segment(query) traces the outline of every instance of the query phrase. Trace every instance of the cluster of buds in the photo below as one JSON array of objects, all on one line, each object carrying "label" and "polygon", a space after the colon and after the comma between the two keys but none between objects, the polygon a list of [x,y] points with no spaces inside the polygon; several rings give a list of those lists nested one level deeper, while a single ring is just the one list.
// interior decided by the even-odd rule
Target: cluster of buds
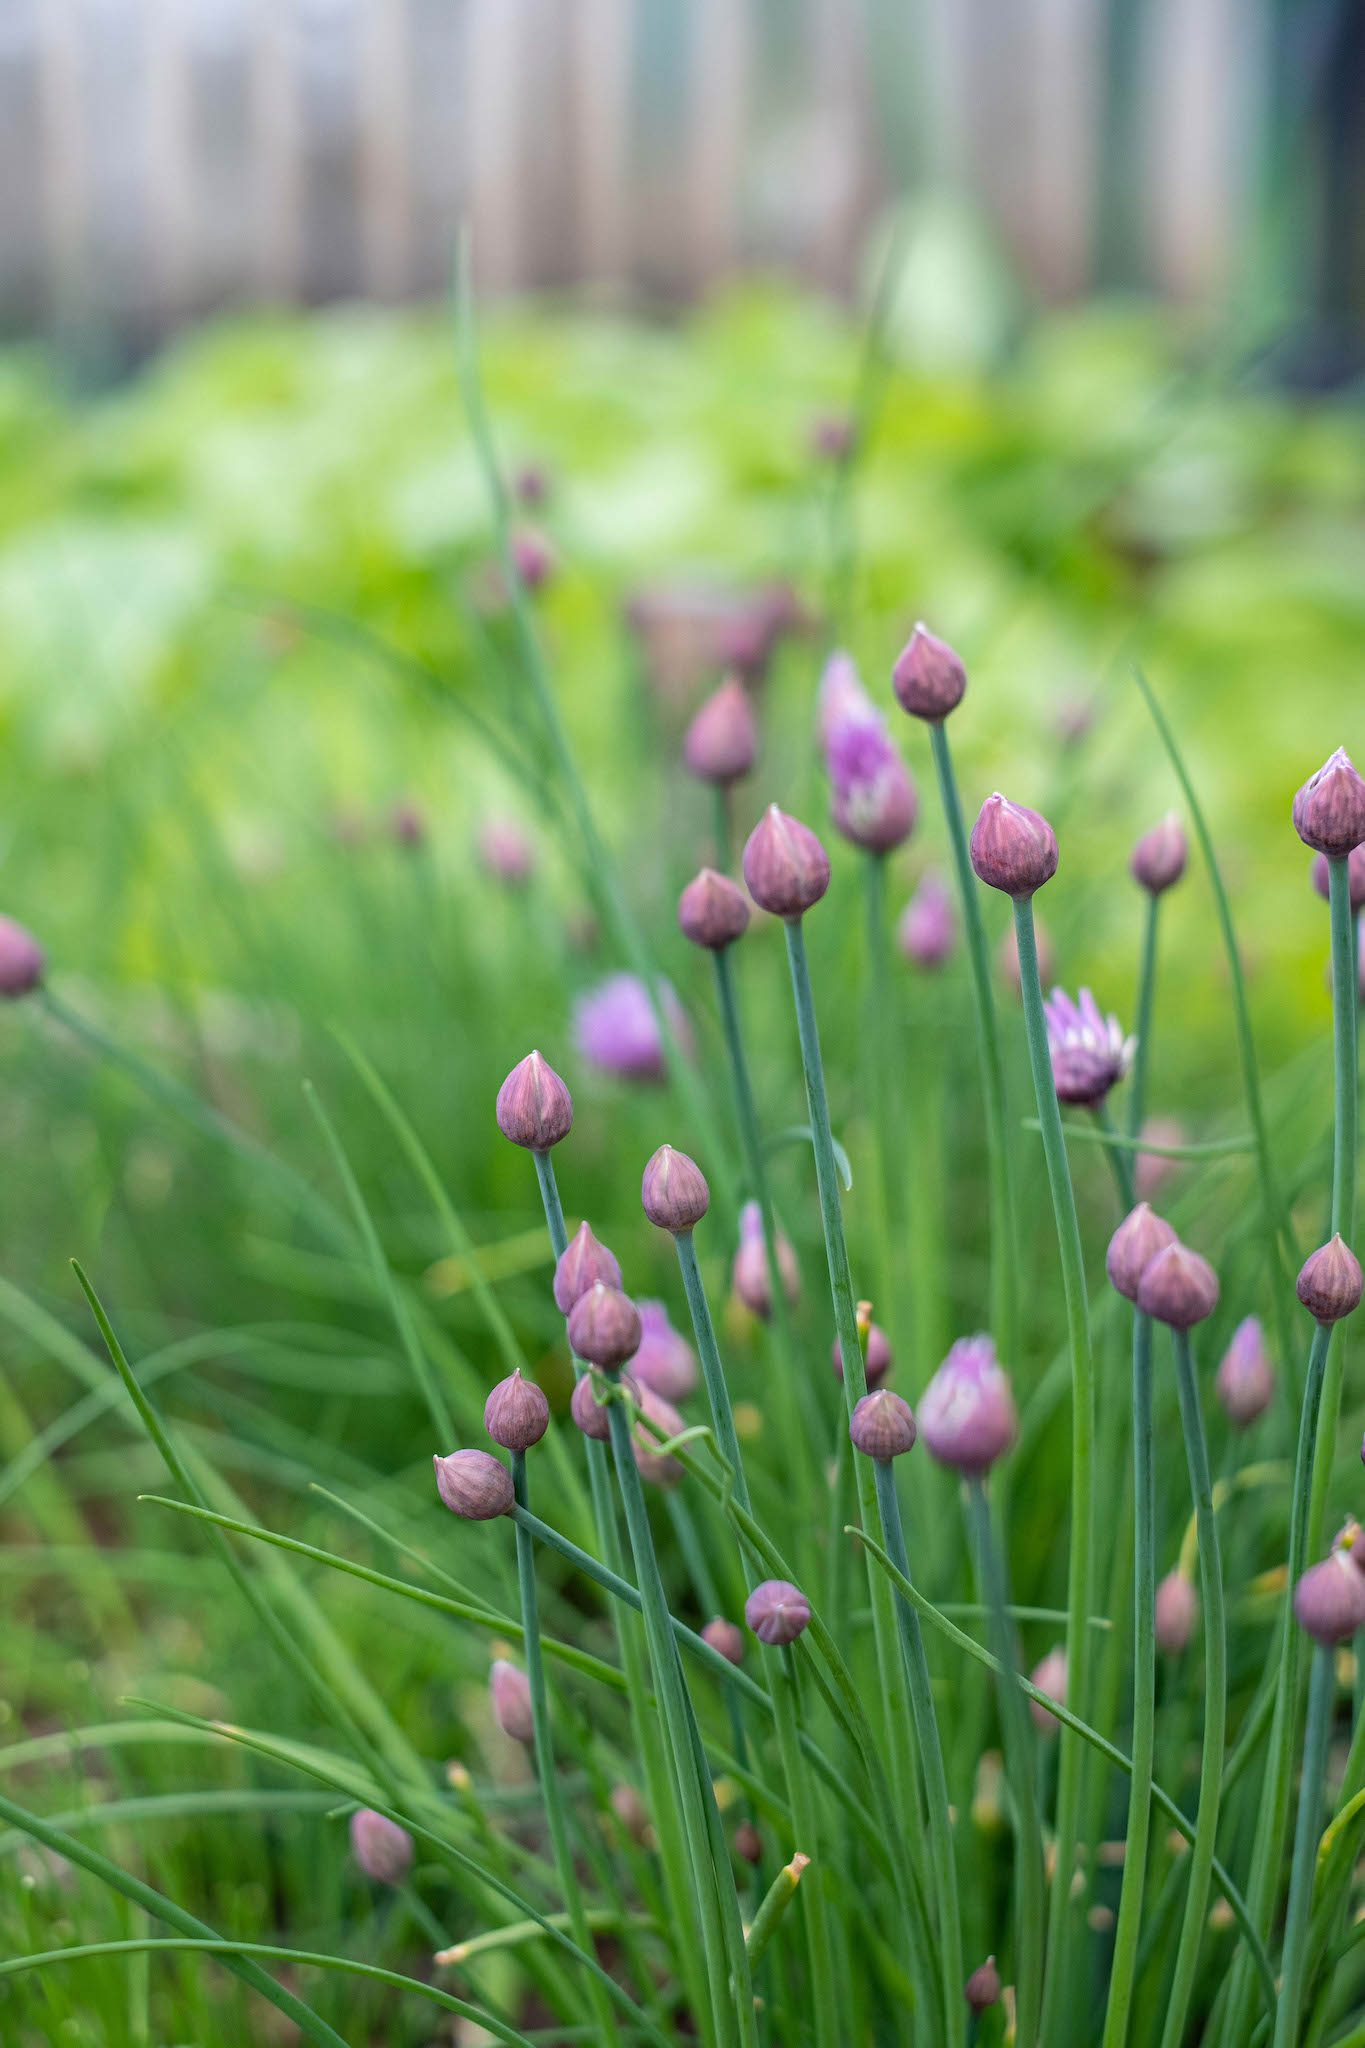
[{"label": "cluster of buds", "polygon": [[1186,1330],[1209,1317],[1219,1300],[1218,1280],[1210,1264],[1180,1241],[1173,1228],[1144,1202],[1137,1205],[1113,1233],[1106,1256],[1106,1268],[1113,1287],[1146,1315],[1171,1327]]}]

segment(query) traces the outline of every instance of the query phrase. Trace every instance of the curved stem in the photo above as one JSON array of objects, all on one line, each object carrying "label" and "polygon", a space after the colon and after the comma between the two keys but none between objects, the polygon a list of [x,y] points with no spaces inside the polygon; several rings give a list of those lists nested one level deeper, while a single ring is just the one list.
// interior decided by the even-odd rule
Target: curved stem
[{"label": "curved stem", "polygon": [[1148,899],[1135,1014],[1136,1052],[1129,1086],[1128,1117],[1129,1136],[1136,1138],[1141,1129],[1146,1102],[1146,1094],[1156,981],[1160,894],[1151,894]]},{"label": "curved stem", "polygon": [[1225,1743],[1227,1700],[1226,1628],[1219,1542],[1207,1450],[1189,1333],[1178,1329],[1173,1333],[1181,1417],[1198,1526],[1206,1669],[1200,1795],[1185,1911],[1163,2036],[1165,2048],[1181,2048],[1201,1943],[1205,1929],[1209,1886],[1216,1843]]},{"label": "curved stem", "polygon": [[[1093,1582],[1095,1387],[1083,1251],[1047,1037],[1031,898],[1016,898],[1013,905],[1028,1050],[1054,1211],[1066,1301],[1073,1401],[1071,1477],[1072,1520],[1066,1641],[1069,1692],[1083,1716],[1089,1705],[1091,1658],[1087,1617],[1091,1611]],[[1080,1743],[1064,1735],[1060,1746],[1056,1828],[1056,1865],[1053,1879],[1043,2038],[1050,2043],[1060,2038],[1059,2009],[1070,1979],[1066,1964],[1072,1906],[1072,1886],[1085,1772],[1085,1751]]]},{"label": "curved stem", "polygon": [[1274,2037],[1274,2048],[1293,2048],[1297,2041],[1320,1815],[1332,1713],[1334,1681],[1332,1645],[1319,1643],[1313,1652],[1295,1840],[1283,1948],[1282,1980]]},{"label": "curved stem", "polygon": [[1135,1638],[1132,1766],[1123,1876],[1102,2048],[1125,2048],[1132,2002],[1145,1887],[1151,1811],[1155,1718],[1155,1503],[1152,1430],[1152,1329],[1150,1317],[1135,1309],[1133,1331],[1133,1368],[1135,1543],[1134,1627]]}]

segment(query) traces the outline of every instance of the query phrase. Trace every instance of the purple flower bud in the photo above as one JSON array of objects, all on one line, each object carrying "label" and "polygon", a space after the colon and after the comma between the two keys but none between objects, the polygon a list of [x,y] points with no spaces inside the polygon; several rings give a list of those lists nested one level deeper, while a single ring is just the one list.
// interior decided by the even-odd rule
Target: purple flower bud
[{"label": "purple flower bud", "polygon": [[739,1626],[726,1619],[718,1617],[708,1622],[701,1631],[702,1639],[712,1648],[733,1665],[738,1666],[742,1663],[744,1654],[744,1638]]},{"label": "purple flower bud", "polygon": [[[577,1379],[571,1399],[571,1416],[580,1431],[591,1440],[607,1442],[611,1434],[607,1403],[604,1397],[609,1392],[601,1373],[589,1371]],[[630,1375],[622,1375],[622,1384],[634,1396],[636,1389]]]},{"label": "purple flower bud", "polygon": [[1031,896],[1057,873],[1058,847],[1051,827],[1038,812],[1014,804],[996,791],[986,800],[971,831],[970,858],[979,880],[1016,899]]},{"label": "purple flower bud", "polygon": [[425,819],[419,807],[410,799],[401,799],[392,806],[389,815],[389,831],[395,842],[404,847],[415,848],[423,844],[427,836]]},{"label": "purple flower bud", "polygon": [[689,1233],[705,1215],[709,1206],[709,1187],[700,1169],[690,1157],[665,1144],[654,1153],[646,1165],[642,1179],[642,1205],[647,1218],[658,1227],[675,1235]]},{"label": "purple flower bud", "polygon": [[[1054,1646],[1039,1662],[1030,1675],[1034,1686],[1062,1705],[1067,1703],[1068,1666],[1065,1650],[1062,1646]],[[1035,1724],[1042,1734],[1054,1737],[1060,1733],[1060,1724],[1054,1714],[1035,1700],[1030,1699],[1029,1710]]]},{"label": "purple flower bud", "polygon": [[964,1989],[964,1996],[969,2007],[974,2014],[980,2015],[998,2002],[1001,1995],[1001,1981],[994,1956],[988,1956],[984,1963],[976,1968],[967,1979]]},{"label": "purple flower bud", "polygon": [[859,1452],[879,1462],[886,1462],[909,1451],[916,1441],[917,1431],[912,1409],[902,1397],[885,1388],[865,1394],[856,1404],[849,1425],[850,1440]]},{"label": "purple flower bud", "polygon": [[534,1725],[529,1680],[522,1670],[508,1661],[499,1659],[491,1666],[489,1686],[494,1717],[504,1734],[514,1741],[528,1745],[534,1741]]},{"label": "purple flower bud", "polygon": [[918,1415],[919,1431],[933,1458],[967,1476],[983,1476],[1013,1443],[1017,1430],[1017,1416],[1008,1378],[999,1363],[992,1338],[983,1334],[956,1341],[921,1397]]},{"label": "purple flower bud", "polygon": [[518,1369],[492,1389],[486,1401],[484,1415],[485,1428],[492,1439],[508,1450],[523,1452],[542,1440],[549,1423],[549,1406],[545,1394],[537,1385],[525,1379]]},{"label": "purple flower bud", "polygon": [[743,853],[743,874],[751,896],[760,907],[785,919],[799,918],[825,895],[830,879],[829,858],[819,839],[808,827],[771,804],[750,835]]},{"label": "purple flower bud", "polygon": [[762,1643],[770,1647],[790,1644],[805,1630],[812,1616],[809,1602],[797,1586],[785,1580],[768,1580],[755,1587],[746,1600],[745,1614],[748,1625]]},{"label": "purple flower bud", "polygon": [[1156,1253],[1141,1272],[1136,1300],[1141,1311],[1174,1328],[1188,1329],[1209,1316],[1219,1300],[1219,1284],[1212,1266],[1177,1239]]},{"label": "purple flower bud", "polygon": [[[1001,977],[1017,998],[1021,993],[1021,978],[1018,951],[1017,932],[1011,919],[1001,938],[998,954],[998,961]],[[1035,912],[1035,945],[1040,983],[1045,986],[1055,980],[1055,952],[1050,935],[1041,918]]]},{"label": "purple flower bud", "polygon": [[[1365,842],[1351,851],[1348,857],[1348,889],[1351,908],[1355,912],[1365,908]],[[1319,853],[1315,856],[1311,868],[1311,879],[1314,887],[1325,900],[1330,898],[1330,872],[1327,855]]]},{"label": "purple flower bud", "polygon": [[668,1401],[677,1402],[685,1399],[694,1392],[697,1384],[697,1362],[691,1346],[671,1324],[666,1307],[662,1302],[642,1299],[637,1302],[642,1328],[641,1342],[632,1362],[632,1377]]},{"label": "purple flower bud", "polygon": [[1181,879],[1188,861],[1188,843],[1178,816],[1172,811],[1137,842],[1130,859],[1130,871],[1135,881],[1153,896],[1159,895]]},{"label": "purple flower bud", "polygon": [[1164,1654],[1179,1656],[1188,1645],[1198,1618],[1199,1600],[1195,1587],[1182,1571],[1175,1568],[1162,1579],[1155,1592],[1155,1637],[1157,1646]]},{"label": "purple flower bud", "polygon": [[[889,1340],[882,1328],[874,1323],[869,1326],[864,1363],[866,1381],[869,1391],[875,1391],[890,1372],[893,1362],[893,1355]],[[842,1350],[837,1334],[831,1348],[831,1361],[836,1377],[842,1382],[844,1375]]]},{"label": "purple flower bud", "polygon": [[1175,1231],[1167,1222],[1152,1211],[1146,1202],[1140,1202],[1118,1227],[1111,1239],[1106,1256],[1106,1269],[1112,1285],[1128,1300],[1137,1302],[1139,1285],[1144,1270],[1158,1252],[1177,1241]]},{"label": "purple flower bud", "polygon": [[957,919],[951,895],[939,877],[931,873],[924,877],[902,914],[897,931],[902,953],[910,964],[932,970],[941,966],[953,953],[957,940]]},{"label": "purple flower bud", "polygon": [[[740,1240],[732,1268],[732,1284],[736,1295],[749,1311],[764,1321],[771,1317],[773,1304],[762,1217],[758,1202],[750,1201],[743,1206],[740,1217]],[[777,1266],[788,1299],[794,1303],[799,1295],[799,1274],[793,1249],[788,1240],[778,1231],[775,1248]]]},{"label": "purple flower bud", "polygon": [[622,1283],[621,1267],[613,1254],[595,1235],[585,1220],[556,1263],[553,1286],[554,1300],[561,1313],[567,1317],[577,1302],[594,1285],[600,1283],[619,1290]]},{"label": "purple flower bud", "polygon": [[514,887],[526,884],[535,870],[535,853],[531,841],[518,823],[506,817],[486,820],[480,829],[477,842],[477,851],[480,862],[489,875],[502,882]]},{"label": "purple flower bud", "polygon": [[1293,823],[1301,839],[1316,851],[1332,857],[1344,857],[1365,841],[1365,785],[1343,748],[1339,748],[1296,794],[1293,806]]},{"label": "purple flower bud", "polygon": [[512,534],[511,549],[515,576],[527,591],[535,593],[547,584],[554,572],[556,565],[555,554],[542,534],[532,529],[526,528]]},{"label": "purple flower bud", "polygon": [[632,1387],[639,1415],[650,1427],[646,1429],[637,1421],[632,1433],[632,1448],[636,1466],[645,1481],[662,1487],[672,1486],[683,1477],[683,1467],[671,1454],[661,1454],[655,1447],[658,1441],[672,1438],[682,1433],[686,1426],[684,1419],[670,1403],[647,1385],[639,1384]]},{"label": "purple flower bud", "polygon": [[0,998],[17,999],[33,991],[43,980],[46,964],[44,951],[33,936],[20,923],[0,915]]},{"label": "purple flower bud", "polygon": [[681,892],[678,907],[678,922],[683,935],[694,944],[713,951],[721,951],[742,937],[750,921],[749,906],[737,883],[707,866]]},{"label": "purple flower bud", "polygon": [[[655,1010],[645,983],[631,973],[616,973],[579,997],[574,1006],[574,1036],[581,1055],[601,1072],[629,1081],[662,1082],[666,1077],[665,1047]],[[691,1048],[691,1034],[673,989],[661,980],[658,985],[659,1002],[685,1055]]]},{"label": "purple flower bud", "polygon": [[354,1859],[365,1876],[375,1882],[396,1886],[402,1883],[412,1864],[414,1851],[411,1837],[398,1825],[374,1810],[361,1808],[352,1813],[349,1825],[350,1842]]},{"label": "purple flower bud", "polygon": [[748,693],[737,677],[730,676],[707,698],[695,715],[684,738],[683,753],[686,766],[697,779],[725,787],[749,775],[755,761],[757,748],[755,720]]},{"label": "purple flower bud", "polygon": [[489,1520],[510,1512],[515,1504],[512,1478],[506,1466],[494,1455],[469,1447],[444,1456],[437,1454],[433,1459],[438,1490],[443,1504],[453,1513],[465,1519]]},{"label": "purple flower bud", "polygon": [[954,650],[920,623],[916,626],[908,643],[895,663],[892,679],[894,692],[903,709],[909,714],[930,722],[941,722],[956,708],[964,694],[967,680],[963,664]]},{"label": "purple flower bud", "polygon": [[1228,1419],[1238,1428],[1248,1428],[1270,1405],[1274,1391],[1274,1374],[1259,1319],[1253,1315],[1245,1318],[1237,1327],[1218,1367],[1215,1384],[1217,1396]]},{"label": "purple flower bud", "polygon": [[495,1114],[500,1131],[510,1141],[532,1151],[546,1152],[568,1135],[572,1126],[573,1102],[567,1086],[537,1051],[533,1051],[515,1066],[498,1091]]},{"label": "purple flower bud", "polygon": [[1338,1536],[1329,1557],[1305,1572],[1296,1585],[1293,1602],[1295,1615],[1303,1629],[1319,1643],[1329,1645],[1347,1640],[1365,1625],[1365,1573],[1357,1556],[1361,1531],[1355,1521],[1348,1521]]},{"label": "purple flower bud", "polygon": [[741,1821],[736,1828],[734,1836],[734,1847],[737,1854],[745,1861],[755,1866],[761,1861],[763,1853],[762,1838],[756,1826],[751,1821]]},{"label": "purple flower bud", "polygon": [[1299,1299],[1320,1324],[1334,1323],[1353,1313],[1362,1298],[1362,1270],[1359,1262],[1338,1233],[1325,1245],[1310,1255],[1299,1273],[1296,1286]]},{"label": "purple flower bud", "polygon": [[856,444],[856,429],[854,421],[847,414],[822,414],[815,419],[810,430],[810,445],[813,453],[821,459],[835,463],[845,461],[851,456]]},{"label": "purple flower bud", "polygon": [[1112,1087],[1128,1073],[1136,1047],[1136,1040],[1125,1035],[1115,1016],[1103,1017],[1090,990],[1082,987],[1077,1003],[1058,987],[1044,1003],[1053,1080],[1060,1102],[1093,1108],[1104,1101]]},{"label": "purple flower bud", "polygon": [[633,1356],[638,1348],[642,1334],[640,1318],[633,1302],[621,1291],[598,1282],[576,1302],[568,1317],[568,1340],[574,1356],[607,1370],[617,1369]]}]

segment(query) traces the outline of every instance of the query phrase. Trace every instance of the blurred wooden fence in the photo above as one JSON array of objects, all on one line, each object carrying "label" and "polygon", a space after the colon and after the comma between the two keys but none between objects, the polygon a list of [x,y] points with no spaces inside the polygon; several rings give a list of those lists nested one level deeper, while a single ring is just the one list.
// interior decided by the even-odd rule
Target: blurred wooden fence
[{"label": "blurred wooden fence", "polygon": [[136,343],[195,313],[244,300],[314,300],[352,292],[388,299],[437,289],[447,275],[454,225],[467,214],[488,289],[584,285],[683,295],[742,261],[780,260],[838,287],[849,281],[862,229],[890,190],[934,179],[982,199],[1001,236],[1046,293],[1071,294],[1093,278],[1100,183],[1115,132],[1113,20],[1126,11],[1140,28],[1122,63],[1138,270],[1151,283],[1188,296],[1215,290],[1226,268],[1241,201],[1242,126],[1254,79],[1256,0],[825,0],[0,0],[0,317],[9,331],[52,325],[102,328]]}]

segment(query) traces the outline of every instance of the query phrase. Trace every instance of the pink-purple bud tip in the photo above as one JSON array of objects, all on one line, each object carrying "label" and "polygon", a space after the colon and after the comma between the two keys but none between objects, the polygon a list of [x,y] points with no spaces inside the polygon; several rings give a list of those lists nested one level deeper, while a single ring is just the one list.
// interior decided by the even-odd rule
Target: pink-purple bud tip
[{"label": "pink-purple bud tip", "polygon": [[46,964],[44,951],[33,936],[21,925],[8,917],[0,916],[0,999],[18,999],[31,992],[42,983]]},{"label": "pink-purple bud tip", "polygon": [[744,1639],[742,1631],[736,1624],[722,1617],[716,1617],[707,1623],[701,1631],[702,1639],[713,1649],[733,1665],[738,1666],[742,1663],[744,1654]]},{"label": "pink-purple bud tip", "polygon": [[724,787],[749,775],[756,757],[756,729],[752,705],[744,685],[735,677],[727,678],[701,706],[688,728],[683,745],[684,760],[690,772],[700,780]]},{"label": "pink-purple bud tip", "polygon": [[1017,1432],[1017,1415],[1008,1379],[998,1360],[992,1339],[984,1334],[957,1341],[921,1396],[917,1420],[920,1434],[935,1460],[968,1476],[983,1476],[1011,1446]]},{"label": "pink-purple bud tip", "polygon": [[1236,1428],[1245,1429],[1257,1420],[1273,1400],[1275,1380],[1260,1321],[1255,1315],[1246,1317],[1237,1327],[1219,1364],[1215,1382],[1215,1391],[1225,1414]]},{"label": "pink-purple bud tip", "polygon": [[665,1303],[640,1298],[636,1304],[641,1320],[642,1338],[631,1364],[631,1377],[672,1404],[685,1399],[696,1390],[698,1375],[697,1362],[691,1344],[672,1326]]},{"label": "pink-purple bud tip", "polygon": [[563,1080],[534,1049],[512,1069],[497,1093],[496,1116],[500,1131],[510,1142],[537,1152],[547,1152],[569,1134],[573,1118],[572,1098]]},{"label": "pink-purple bud tip", "polygon": [[972,2013],[980,2015],[999,2002],[1002,1989],[1001,1980],[994,1956],[989,1956],[969,1976],[964,1987],[964,1996]]},{"label": "pink-purple bud tip", "polygon": [[879,1462],[887,1462],[909,1451],[917,1439],[917,1430],[914,1416],[908,1403],[893,1391],[883,1388],[866,1394],[855,1404],[849,1427],[850,1440],[859,1452]]},{"label": "pink-purple bud tip", "polygon": [[484,1413],[485,1427],[490,1437],[504,1448],[516,1452],[523,1452],[540,1441],[548,1428],[550,1414],[548,1402],[544,1393],[535,1383],[525,1379],[518,1368],[493,1388],[486,1401]]},{"label": "pink-purple bud tip", "polygon": [[916,625],[909,641],[895,663],[892,677],[893,689],[899,703],[907,713],[932,723],[943,721],[963,699],[967,681],[964,666],[953,648],[932,633],[921,623]]},{"label": "pink-purple bud tip", "polygon": [[1165,1655],[1178,1656],[1187,1648],[1198,1619],[1199,1609],[1198,1595],[1190,1579],[1177,1568],[1165,1576],[1155,1590],[1155,1638],[1157,1646]]},{"label": "pink-purple bud tip", "polygon": [[742,937],[750,921],[749,905],[737,883],[706,866],[681,892],[678,907],[678,924],[684,936],[695,945],[717,952],[725,949]]},{"label": "pink-purple bud tip", "polygon": [[[1057,1645],[1047,1652],[1030,1674],[1032,1685],[1062,1706],[1066,1704],[1068,1680],[1068,1664],[1064,1647]],[[1029,1711],[1035,1725],[1043,1735],[1054,1737],[1060,1733],[1060,1723],[1052,1710],[1036,1700],[1030,1700]]]},{"label": "pink-purple bud tip", "polygon": [[[874,1323],[869,1326],[864,1361],[866,1383],[869,1391],[875,1391],[890,1372],[894,1361],[889,1339],[881,1327]],[[842,1382],[844,1375],[842,1350],[837,1334],[831,1348],[831,1362],[836,1377]]]},{"label": "pink-purple bud tip", "polygon": [[642,1332],[640,1317],[633,1302],[622,1292],[598,1282],[576,1302],[568,1318],[568,1338],[573,1353],[579,1358],[608,1371],[616,1370],[634,1355],[640,1344]]},{"label": "pink-purple bud tip", "polygon": [[1138,1286],[1137,1305],[1144,1313],[1173,1328],[1186,1330],[1209,1317],[1219,1300],[1219,1283],[1210,1263],[1177,1240],[1156,1253],[1143,1270]]},{"label": "pink-purple bud tip", "polygon": [[1130,871],[1134,880],[1152,896],[1159,895],[1177,883],[1184,874],[1188,859],[1188,842],[1178,816],[1172,811],[1137,842],[1130,859]]},{"label": "pink-purple bud tip", "polygon": [[[761,1212],[758,1203],[750,1200],[741,1210],[739,1244],[732,1267],[732,1283],[736,1296],[750,1312],[763,1320],[770,1318],[773,1308],[771,1281]],[[784,1290],[789,1301],[795,1302],[799,1294],[799,1273],[793,1248],[785,1236],[776,1232],[775,1259]]]},{"label": "pink-purple bud tip", "polygon": [[797,1638],[809,1624],[811,1613],[809,1602],[797,1586],[785,1580],[768,1580],[754,1588],[746,1602],[745,1614],[748,1625],[761,1642],[770,1647],[789,1644]]},{"label": "pink-purple bud tip", "polygon": [[433,1459],[438,1490],[443,1504],[453,1513],[465,1519],[490,1520],[510,1512],[515,1504],[512,1478],[506,1466],[494,1455],[469,1447],[444,1456],[437,1454]]},{"label": "pink-purple bud tip", "polygon": [[[1353,913],[1365,909],[1365,842],[1351,851],[1347,861],[1349,901]],[[1330,899],[1330,870],[1328,858],[1323,854],[1316,854],[1311,866],[1311,878],[1314,889],[1326,900]]]},{"label": "pink-purple bud tip", "polygon": [[1055,875],[1058,864],[1058,845],[1050,824],[1037,812],[1013,803],[997,792],[985,800],[971,833],[969,850],[973,869],[982,882],[1016,899],[1031,896]]},{"label": "pink-purple bud tip", "polygon": [[957,919],[951,896],[939,877],[930,874],[925,876],[902,914],[898,928],[898,941],[903,955],[910,964],[932,971],[943,965],[953,953],[957,940]]},{"label": "pink-purple bud tip", "polygon": [[412,1864],[414,1852],[412,1839],[401,1827],[376,1811],[362,1808],[352,1814],[349,1826],[351,1848],[355,1861],[365,1876],[374,1882],[397,1886],[403,1882]]},{"label": "pink-purple bud tip", "polygon": [[526,1745],[534,1741],[534,1724],[530,1687],[527,1675],[520,1668],[505,1660],[499,1659],[491,1667],[489,1684],[490,1698],[494,1716],[503,1733],[513,1740]]},{"label": "pink-purple bud tip", "polygon": [[809,828],[771,804],[750,835],[743,852],[743,873],[750,895],[760,907],[786,920],[799,918],[824,896],[830,880],[829,857],[819,839]]},{"label": "pink-purple bud tip", "polygon": [[595,1235],[585,1220],[556,1263],[553,1287],[554,1300],[561,1313],[567,1317],[578,1300],[598,1282],[619,1290],[622,1282],[621,1268],[613,1253]]},{"label": "pink-purple bud tip", "polygon": [[1293,802],[1293,823],[1301,839],[1314,850],[1332,858],[1344,858],[1365,841],[1365,785],[1344,749],[1339,749],[1298,791]]},{"label": "pink-purple bud tip", "polygon": [[1106,1256],[1106,1269],[1112,1285],[1128,1300],[1136,1302],[1142,1273],[1157,1253],[1176,1242],[1176,1233],[1170,1224],[1153,1212],[1145,1201],[1133,1209],[1113,1233]]},{"label": "pink-purple bud tip", "polygon": [[709,1206],[709,1187],[700,1169],[690,1157],[665,1144],[654,1153],[645,1167],[642,1179],[642,1205],[647,1218],[658,1227],[676,1236],[690,1232],[705,1215]]},{"label": "pink-purple bud tip", "polygon": [[[611,1430],[607,1403],[605,1398],[608,1388],[600,1373],[584,1372],[576,1382],[571,1399],[570,1410],[573,1421],[584,1435],[594,1441],[605,1442],[610,1439]],[[630,1376],[623,1376],[622,1383],[634,1395],[635,1389]]]},{"label": "pink-purple bud tip", "polygon": [[1357,1258],[1338,1233],[1325,1245],[1310,1255],[1298,1275],[1296,1289],[1300,1301],[1320,1324],[1332,1324],[1354,1313],[1362,1298],[1362,1268]]},{"label": "pink-purple bud tip", "polygon": [[1302,1574],[1294,1591],[1294,1613],[1305,1632],[1322,1645],[1331,1645],[1345,1641],[1365,1625],[1365,1574],[1360,1559],[1361,1530],[1355,1522],[1349,1520],[1338,1536],[1329,1557]]}]

